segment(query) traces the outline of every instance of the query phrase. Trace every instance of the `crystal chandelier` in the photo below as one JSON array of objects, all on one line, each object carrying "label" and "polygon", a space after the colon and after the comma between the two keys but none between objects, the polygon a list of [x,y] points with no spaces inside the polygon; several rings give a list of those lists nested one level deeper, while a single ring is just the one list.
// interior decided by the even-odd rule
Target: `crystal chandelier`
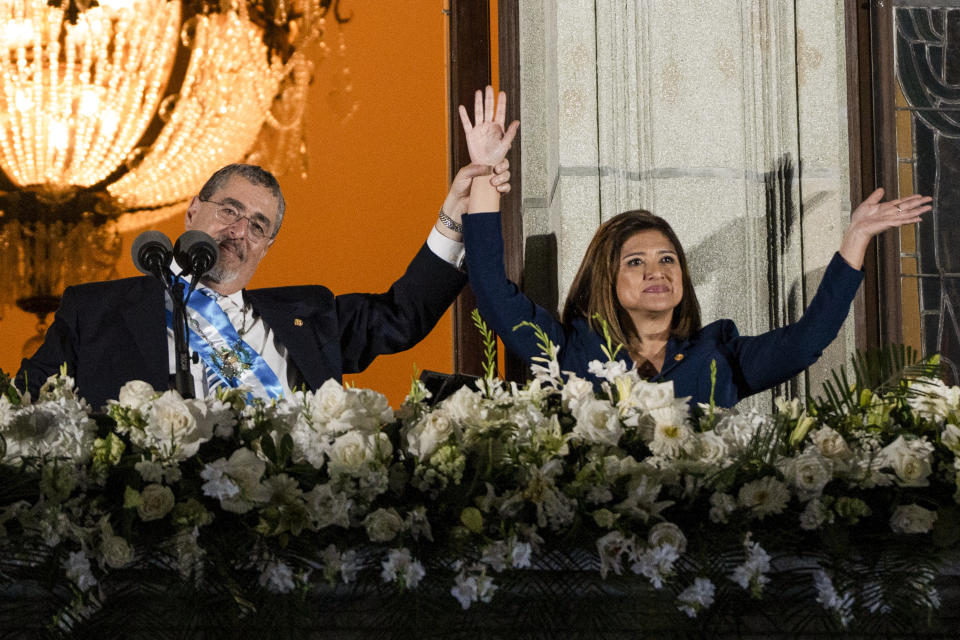
[{"label": "crystal chandelier", "polygon": [[48,0],[0,0],[0,217],[0,310],[12,302],[42,318],[54,309],[66,284],[110,277],[120,249],[119,233],[141,229],[183,211],[188,200],[217,168],[237,160],[259,164],[281,175],[304,157],[302,119],[312,67],[303,47],[320,39],[328,12],[342,23],[336,0]]}]

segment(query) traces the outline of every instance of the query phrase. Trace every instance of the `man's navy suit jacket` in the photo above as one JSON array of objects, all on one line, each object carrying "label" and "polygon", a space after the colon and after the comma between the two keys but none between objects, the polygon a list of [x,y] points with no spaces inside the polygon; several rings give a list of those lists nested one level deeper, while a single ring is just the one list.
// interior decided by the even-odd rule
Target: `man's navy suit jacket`
[{"label": "man's navy suit jacket", "polygon": [[[427,335],[466,283],[466,276],[423,246],[400,279],[384,294],[348,294],[336,296],[323,286],[294,286],[243,291],[245,299],[275,333],[308,388],[315,390],[328,379],[341,380],[342,374],[363,371],[377,355],[407,350]],[[64,290],[61,305],[41,347],[32,357],[23,360],[17,376],[18,386],[36,395],[40,386],[66,362],[68,374],[74,376],[79,392],[96,411],[110,399],[116,399],[122,385],[133,379],[144,380],[160,391],[170,387],[168,343],[163,286],[154,278],[145,276],[73,286]]]}]

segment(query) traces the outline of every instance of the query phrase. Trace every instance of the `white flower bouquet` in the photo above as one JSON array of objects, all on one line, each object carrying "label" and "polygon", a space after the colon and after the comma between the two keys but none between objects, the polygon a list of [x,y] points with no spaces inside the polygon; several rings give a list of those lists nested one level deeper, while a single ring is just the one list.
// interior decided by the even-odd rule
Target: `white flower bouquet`
[{"label": "white flower bouquet", "polygon": [[[693,407],[674,395],[671,383],[651,384],[613,361],[590,365],[603,382],[601,391],[556,367],[556,347],[545,343],[543,361],[523,387],[488,376],[434,404],[419,380],[396,413],[381,394],[328,382],[315,392],[300,391],[273,404],[246,400],[243,388],[192,401],[132,380],[101,416],[89,412],[66,373],[50,378],[35,401],[0,383],[0,594],[14,602],[29,583],[46,633],[87,631],[134,606],[147,619],[142,600],[144,585],[162,585],[168,600],[145,608],[153,615],[185,616],[183,606],[202,606],[211,625],[279,625],[323,613],[308,606],[310,596],[369,584],[405,599],[421,592],[461,611],[484,611],[511,597],[525,574],[543,576],[543,559],[560,552],[579,559],[579,569],[608,585],[634,585],[669,629],[712,629],[764,607],[778,607],[787,628],[856,629],[860,625],[913,625],[941,605],[937,582],[959,542],[960,389],[910,374],[875,385],[862,378],[830,387],[827,401],[778,400],[774,415]],[[15,613],[0,606],[0,624]]]}]

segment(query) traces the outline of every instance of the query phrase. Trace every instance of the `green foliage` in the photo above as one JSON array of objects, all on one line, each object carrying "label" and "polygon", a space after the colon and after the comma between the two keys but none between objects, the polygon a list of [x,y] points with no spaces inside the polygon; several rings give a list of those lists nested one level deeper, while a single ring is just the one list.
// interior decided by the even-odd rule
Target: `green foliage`
[{"label": "green foliage", "polygon": [[487,326],[477,309],[473,309],[471,313],[471,317],[475,326],[481,334],[484,346],[484,358],[483,365],[484,377],[488,380],[498,377],[497,352],[496,336]]},{"label": "green foliage", "polygon": [[615,360],[616,356],[623,347],[622,344],[613,345],[613,339],[609,330],[609,326],[607,322],[600,313],[593,314],[593,320],[600,326],[602,334],[604,338],[604,345],[601,349],[609,361]]},{"label": "green foliage", "polygon": [[853,377],[852,381],[844,368],[832,371],[831,376],[823,385],[823,395],[810,400],[815,414],[821,417],[859,415],[873,396],[889,396],[897,399],[897,405],[902,406],[908,396],[924,394],[923,390],[910,384],[910,380],[918,378],[936,378],[942,373],[938,356],[923,360],[917,351],[908,345],[889,344],[884,347],[854,354],[851,358]]}]

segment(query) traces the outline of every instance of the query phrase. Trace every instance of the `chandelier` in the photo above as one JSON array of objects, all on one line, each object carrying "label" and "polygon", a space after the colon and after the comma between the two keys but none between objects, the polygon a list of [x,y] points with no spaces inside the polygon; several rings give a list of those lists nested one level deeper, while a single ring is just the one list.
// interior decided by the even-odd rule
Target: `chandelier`
[{"label": "chandelier", "polygon": [[146,227],[181,212],[211,174],[225,164],[240,161],[256,163],[280,175],[304,160],[303,115],[313,67],[303,48],[320,40],[328,12],[343,23],[336,0],[48,0],[0,0],[0,275],[0,311],[11,302],[41,319],[56,307],[65,285],[111,276],[122,245],[118,234]]}]

